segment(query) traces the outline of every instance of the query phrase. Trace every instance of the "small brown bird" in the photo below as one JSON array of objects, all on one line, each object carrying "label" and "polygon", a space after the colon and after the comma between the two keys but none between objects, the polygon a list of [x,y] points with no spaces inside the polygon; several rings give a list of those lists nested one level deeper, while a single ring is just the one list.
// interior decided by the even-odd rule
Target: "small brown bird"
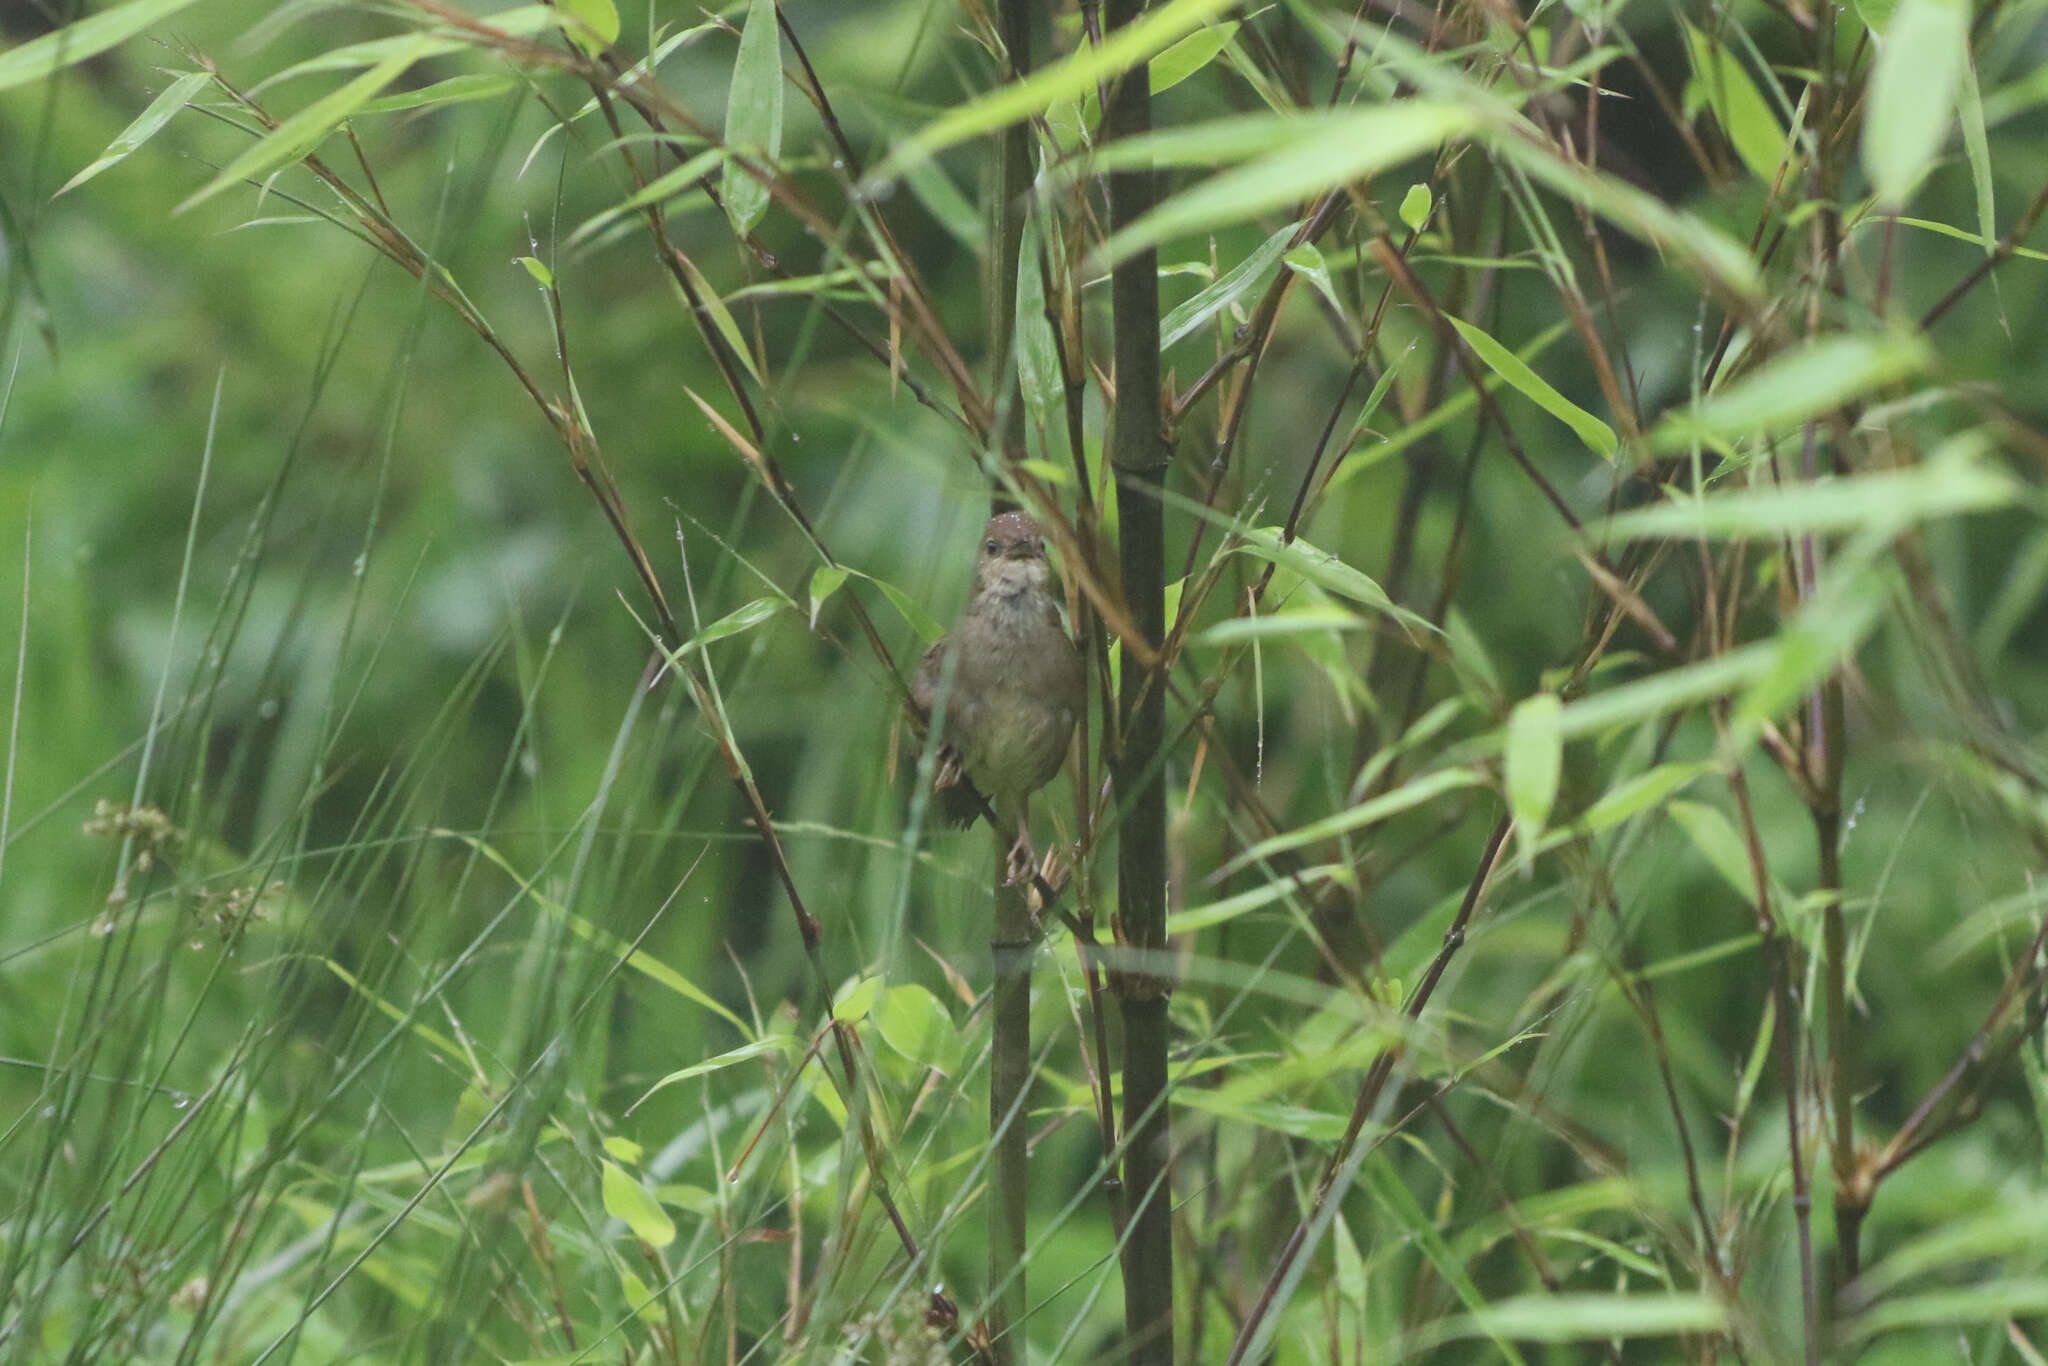
[{"label": "small brown bird", "polygon": [[929,726],[941,690],[947,697],[935,789],[940,793],[942,818],[953,824],[970,824],[980,808],[974,793],[985,795],[1001,830],[1017,830],[1005,871],[1010,884],[1029,882],[1038,863],[1028,835],[1027,797],[1050,780],[1065,760],[1077,717],[1085,701],[1081,662],[1063,626],[1050,588],[1051,574],[1038,524],[1022,511],[992,517],[983,530],[969,603],[952,632],[928,649],[911,686],[913,703]]}]

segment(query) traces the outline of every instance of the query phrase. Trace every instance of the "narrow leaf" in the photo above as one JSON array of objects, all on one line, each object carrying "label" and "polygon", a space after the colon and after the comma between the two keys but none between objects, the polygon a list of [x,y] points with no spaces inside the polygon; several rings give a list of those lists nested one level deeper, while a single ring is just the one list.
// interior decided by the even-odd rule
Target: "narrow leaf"
[{"label": "narrow leaf", "polygon": [[676,1230],[673,1222],[659,1204],[630,1174],[613,1162],[603,1161],[602,1166],[602,1197],[607,1214],[626,1223],[637,1238],[655,1248],[665,1248],[675,1240]]},{"label": "narrow leaf", "polygon": [[1508,721],[1505,755],[1505,784],[1510,808],[1520,841],[1530,846],[1543,831],[1559,788],[1562,766],[1561,700],[1553,693],[1539,693],[1517,704]]},{"label": "narrow leaf", "polygon": [[1727,817],[1718,808],[1686,800],[1672,800],[1666,809],[1710,867],[1748,903],[1755,905],[1756,885],[1743,840]]},{"label": "narrow leaf", "polygon": [[133,0],[129,3],[84,18],[0,53],[0,91],[46,78],[56,72],[104,52],[146,28],[190,6],[195,0]]},{"label": "narrow leaf", "polygon": [[1896,209],[1903,206],[1942,150],[1953,122],[1958,88],[1967,59],[1969,15],[1960,0],[1901,0],[1885,28],[1869,83],[1861,147],[1862,163],[1883,208]]},{"label": "narrow leaf", "polygon": [[1784,431],[1811,417],[1832,411],[1852,398],[1921,370],[1928,360],[1927,348],[1918,338],[1902,334],[1881,335],[1831,335],[1803,345],[1771,359],[1764,367],[1709,395],[1693,411],[1675,411],[1657,425],[1650,445],[1661,450],[1734,441],[1761,433]]},{"label": "narrow leaf", "polygon": [[1448,320],[1483,363],[1509,384],[1573,430],[1585,444],[1603,458],[1612,461],[1618,451],[1618,440],[1609,426],[1567,399],[1511,351],[1474,324],[1446,315]]},{"label": "narrow leaf", "polygon": [[[724,144],[735,152],[772,164],[779,157],[783,125],[783,79],[775,0],[751,0],[734,67],[724,130]],[[722,196],[736,235],[746,238],[765,213],[770,198],[768,188],[741,166],[728,161],[722,175]]]},{"label": "narrow leaf", "polygon": [[1277,230],[1241,262],[1214,282],[1169,312],[1161,323],[1163,349],[1197,332],[1218,314],[1249,292],[1262,286],[1271,273],[1301,224],[1297,221]]},{"label": "narrow leaf", "polygon": [[1774,182],[1784,157],[1788,138],[1771,107],[1734,54],[1690,23],[1684,25],[1695,77],[1725,135],[1748,170],[1767,186]]},{"label": "narrow leaf", "polygon": [[1238,533],[1243,541],[1233,549],[1286,568],[1322,588],[1389,616],[1411,631],[1436,632],[1427,620],[1393,603],[1372,577],[1301,539],[1283,540],[1280,527],[1249,528]]},{"label": "narrow leaf", "polygon": [[1995,250],[1998,239],[1991,158],[1986,121],[1974,57],[1966,51],[1961,66],[1961,81],[1958,94],[1958,112],[1962,128],[1966,154],[1974,186],[1981,244],[1988,255]]},{"label": "narrow leaf", "polygon": [[207,184],[183,201],[175,212],[184,212],[233,185],[258,178],[307,156],[339,125],[414,64],[433,44],[424,34],[414,36],[373,67],[288,118],[234,159]]},{"label": "narrow leaf", "polygon": [[1273,152],[1197,183],[1112,237],[1100,250],[1101,259],[1111,264],[1162,241],[1239,222],[1369,176],[1431,150],[1477,126],[1479,114],[1468,106],[1410,99],[1394,104],[1363,107],[1343,115],[1309,120],[1301,136]]},{"label": "narrow leaf", "polygon": [[1600,531],[1609,540],[1644,538],[1772,538],[1804,532],[1832,533],[1872,528],[1891,534],[1913,523],[2011,505],[2020,494],[2015,484],[2000,471],[1972,461],[1950,459],[1910,468],[1778,486],[1764,485],[1696,498],[1681,498],[1619,515],[1603,524]]},{"label": "narrow leaf", "polygon": [[1146,61],[1235,5],[1238,0],[1168,0],[1106,36],[1101,44],[1084,44],[1067,57],[945,113],[893,151],[863,185],[870,193],[902,173],[906,166],[963,141],[990,133],[1047,111],[1058,100],[1078,100],[1098,84]]},{"label": "narrow leaf", "polygon": [[1446,793],[1478,785],[1484,780],[1470,769],[1458,768],[1440,771],[1414,778],[1394,790],[1302,827],[1260,841],[1231,860],[1214,876],[1221,878],[1280,853],[1355,831],[1420,805]]},{"label": "narrow leaf", "polygon": [[207,72],[190,72],[180,76],[145,108],[143,112],[110,143],[102,155],[70,179],[56,192],[59,196],[86,182],[122,160],[146,143],[188,102],[213,81]]}]

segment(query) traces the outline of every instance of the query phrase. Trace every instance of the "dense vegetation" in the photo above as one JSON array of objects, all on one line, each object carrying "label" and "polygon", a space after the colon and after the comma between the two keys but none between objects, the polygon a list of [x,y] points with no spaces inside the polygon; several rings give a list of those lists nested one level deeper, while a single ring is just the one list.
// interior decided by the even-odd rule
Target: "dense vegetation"
[{"label": "dense vegetation", "polygon": [[[41,1362],[2042,1361],[2048,1357],[2048,893],[2048,423],[2048,257],[2027,246],[2048,194],[2048,0],[1491,3],[923,0],[478,4],[134,0],[0,7],[5,377],[0,408],[0,1360]],[[1062,855],[1031,888],[998,887],[1003,837],[938,829],[904,680],[963,599],[977,531],[993,504],[1033,510],[1051,542],[1092,697],[1069,771],[1034,799],[1034,830]]]}]

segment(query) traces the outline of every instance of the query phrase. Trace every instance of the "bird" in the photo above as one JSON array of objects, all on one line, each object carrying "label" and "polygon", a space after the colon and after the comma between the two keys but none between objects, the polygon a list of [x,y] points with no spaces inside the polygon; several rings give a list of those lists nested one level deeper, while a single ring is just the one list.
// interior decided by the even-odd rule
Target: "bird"
[{"label": "bird", "polygon": [[[953,825],[969,825],[987,802],[1000,830],[1017,832],[1006,857],[1005,874],[1009,886],[1030,882],[1038,865],[1028,829],[1027,798],[1059,772],[1086,697],[1082,662],[1061,621],[1040,527],[1026,512],[1014,511],[996,515],[985,524],[977,551],[970,599],[955,627],[924,654],[911,687],[911,700],[922,722],[938,731],[938,765],[933,781],[943,820]],[[932,719],[944,693],[944,721]]]}]

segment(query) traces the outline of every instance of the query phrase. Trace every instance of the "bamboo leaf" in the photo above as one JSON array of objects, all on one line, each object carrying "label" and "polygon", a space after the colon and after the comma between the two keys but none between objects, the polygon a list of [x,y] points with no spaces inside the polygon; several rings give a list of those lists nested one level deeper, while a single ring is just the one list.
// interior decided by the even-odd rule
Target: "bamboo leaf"
[{"label": "bamboo leaf", "polygon": [[1509,717],[1505,754],[1505,786],[1518,840],[1528,847],[1542,834],[1558,791],[1562,769],[1561,700],[1553,693],[1539,693],[1519,703]]},{"label": "bamboo leaf", "polygon": [[1242,540],[1232,550],[1287,568],[1320,587],[1393,618],[1408,630],[1437,634],[1436,629],[1427,620],[1393,603],[1372,578],[1336,557],[1300,539],[1284,540],[1278,527],[1247,528],[1238,533]]},{"label": "bamboo leaf", "polygon": [[1684,26],[1696,82],[1742,163],[1767,187],[1774,181],[1786,154],[1787,136],[1771,106],[1735,55],[1689,22]]},{"label": "bamboo leaf", "polygon": [[850,573],[844,566],[826,565],[814,571],[809,582],[808,594],[810,601],[809,625],[812,630],[816,630],[819,613],[823,605],[838,589]]},{"label": "bamboo leaf", "polygon": [[754,1058],[773,1053],[790,1051],[798,1047],[794,1039],[783,1035],[771,1035],[740,1046],[699,1063],[668,1073],[651,1086],[627,1109],[629,1113],[662,1089],[681,1082],[723,1070]]},{"label": "bamboo leaf", "polygon": [[1215,876],[1223,878],[1245,867],[1290,850],[1357,831],[1432,800],[1441,795],[1483,784],[1482,776],[1468,768],[1454,768],[1420,776],[1387,793],[1368,800],[1310,824],[1260,841],[1225,864]]},{"label": "bamboo leaf", "polygon": [[1297,221],[1276,231],[1242,261],[1214,282],[1169,312],[1161,322],[1162,350],[1197,332],[1213,318],[1249,292],[1262,286],[1302,224]]},{"label": "bamboo leaf", "polygon": [[1954,119],[1957,93],[1968,54],[1968,12],[1960,0],[1901,0],[1885,27],[1869,83],[1861,146],[1862,163],[1883,208],[1901,208],[1933,164],[1946,141]]},{"label": "bamboo leaf", "polygon": [[1834,410],[1852,398],[1920,371],[1929,361],[1928,349],[1917,337],[1905,334],[1836,334],[1810,342],[1771,359],[1764,367],[1709,395],[1693,411],[1674,411],[1656,426],[1650,443],[1654,449],[1671,450],[1697,443],[1713,445],[1788,429],[1807,419]]},{"label": "bamboo leaf", "polygon": [[620,19],[612,0],[555,0],[557,7],[573,21],[565,29],[571,40],[588,55],[598,56],[618,40],[620,32]]},{"label": "bamboo leaf", "polygon": [[656,1199],[622,1168],[610,1160],[602,1163],[602,1197],[607,1214],[626,1223],[637,1238],[657,1249],[664,1248],[674,1241],[676,1233],[675,1225]]},{"label": "bamboo leaf", "polygon": [[[779,157],[783,126],[783,76],[775,0],[751,0],[734,65],[724,130],[724,143],[731,151],[772,165]],[[736,235],[744,239],[764,216],[771,195],[765,185],[742,166],[728,160],[722,174],[722,196]]]},{"label": "bamboo leaf", "polygon": [[1716,808],[1689,800],[1672,800],[1665,809],[1712,869],[1752,906],[1756,900],[1756,887],[1748,856],[1741,837],[1726,816]]},{"label": "bamboo leaf", "polygon": [[1168,0],[1106,36],[1100,44],[1084,44],[1067,57],[945,113],[894,150],[862,184],[868,194],[903,173],[906,166],[963,141],[988,134],[1044,112],[1058,100],[1078,100],[1098,84],[1147,61],[1232,7],[1238,0]]},{"label": "bamboo leaf", "polygon": [[1399,206],[1398,213],[1402,222],[1413,231],[1420,233],[1427,222],[1433,206],[1432,192],[1426,183],[1418,183],[1411,186],[1404,196]]},{"label": "bamboo leaf", "polygon": [[102,155],[66,182],[56,193],[56,198],[88,181],[122,160],[149,141],[171,118],[213,80],[207,72],[190,72],[181,75],[149,104],[141,114],[110,143]]},{"label": "bamboo leaf", "polygon": [[1613,461],[1618,449],[1618,440],[1609,426],[1566,398],[1511,351],[1477,326],[1455,317],[1444,315],[1482,362],[1509,384],[1573,430],[1585,444],[1604,459]]},{"label": "bamboo leaf", "polygon": [[1301,131],[1272,152],[1197,183],[1110,238],[1099,251],[1102,262],[1114,263],[1150,246],[1185,235],[1243,221],[1374,174],[1433,149],[1477,126],[1480,114],[1467,106],[1443,102],[1408,100],[1304,120],[1281,120],[1300,124]]},{"label": "bamboo leaf", "polygon": [[1773,538],[1804,532],[1829,533],[1873,529],[1892,535],[1913,523],[2012,505],[2020,497],[2017,485],[2002,472],[1966,458],[1951,457],[1911,468],[1774,486],[1765,485],[1693,498],[1682,498],[1617,515],[1599,527],[1605,539],[1680,538],[1738,539]]},{"label": "bamboo leaf", "polygon": [[43,79],[63,69],[101,54],[154,24],[189,7],[195,0],[132,0],[128,4],[91,15],[0,53],[0,91]]},{"label": "bamboo leaf", "polygon": [[175,211],[182,213],[241,181],[258,179],[307,156],[340,125],[429,51],[433,41],[423,35],[412,35],[376,65],[286,119],[234,159],[207,184],[183,201]]},{"label": "bamboo leaf", "polygon": [[1974,56],[1966,50],[1961,66],[1961,80],[1958,93],[1958,113],[1962,128],[1966,154],[1974,186],[1981,244],[1988,255],[1995,250],[1998,239],[1991,158],[1986,121]]}]

